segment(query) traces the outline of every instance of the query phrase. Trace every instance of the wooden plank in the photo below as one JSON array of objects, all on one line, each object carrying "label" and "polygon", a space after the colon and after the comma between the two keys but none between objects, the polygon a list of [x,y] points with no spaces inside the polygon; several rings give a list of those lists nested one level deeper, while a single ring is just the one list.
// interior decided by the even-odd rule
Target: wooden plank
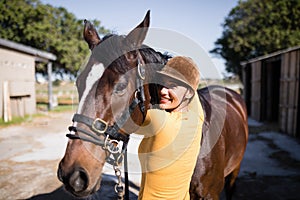
[{"label": "wooden plank", "polygon": [[[297,112],[295,108],[296,108],[296,102],[298,98],[297,99],[296,92],[296,81],[291,81],[290,84],[289,91],[290,89],[289,96],[289,112],[288,121],[288,133],[292,135],[294,135],[295,131],[296,118],[296,114]],[[295,51],[289,52],[290,56],[289,55],[290,61],[290,71],[289,78],[293,80],[296,80],[296,59],[297,59],[296,55],[297,51]]]},{"label": "wooden plank", "polygon": [[296,61],[297,57],[296,54],[297,52],[295,51],[293,51],[289,53],[290,55],[290,79],[292,79],[295,81],[291,81],[290,84],[290,90],[289,94],[290,94],[289,100],[290,110],[290,115],[288,120],[289,124],[288,123],[289,129],[289,134],[294,135],[295,131],[296,117],[296,112],[295,107],[297,99],[296,92]]},{"label": "wooden plank", "polygon": [[4,81],[3,84],[3,110],[4,114],[3,119],[4,117],[4,122],[7,122],[12,120],[11,109],[10,97],[9,92],[9,85],[8,81]]},{"label": "wooden plank", "polygon": [[15,116],[21,117],[25,117],[25,104],[26,98],[29,98],[27,97],[19,97],[15,98],[11,98],[12,115]]},{"label": "wooden plank", "polygon": [[299,97],[299,88],[300,64],[300,49],[296,50],[296,54],[295,67],[296,70],[295,71],[296,78],[295,85],[296,83],[295,94],[296,97],[295,102],[295,111],[294,116],[295,114],[295,120],[293,130],[294,128],[293,135],[294,136],[296,137],[298,133],[299,119],[300,116],[299,115],[298,109]]},{"label": "wooden plank", "polygon": [[289,108],[288,110],[288,114],[287,117],[289,119],[285,121],[287,122],[286,128],[287,126],[286,132],[291,135],[293,131],[293,125],[294,121],[293,118],[294,114],[294,110],[293,108]]},{"label": "wooden plank", "polygon": [[260,104],[261,98],[261,61],[259,61],[251,64],[252,66],[252,79],[251,83],[252,89],[251,88],[252,93],[251,102],[251,117],[254,119],[259,121],[260,120],[260,116],[261,102]]},{"label": "wooden plank", "polygon": [[287,82],[289,71],[289,54],[283,54],[282,57],[281,77],[281,85],[280,94],[281,92],[280,101],[280,123],[279,121],[280,126],[280,130],[283,130],[281,131],[286,132],[287,128],[287,124],[288,106],[288,80]]},{"label": "wooden plank", "polygon": [[280,127],[282,131],[287,133],[291,135],[295,135],[297,131],[297,122],[299,94],[299,67],[298,55],[297,57],[298,51],[293,51],[285,53],[282,57],[283,57],[282,74],[281,85],[282,85],[280,105],[281,106],[280,123]]},{"label": "wooden plank", "polygon": [[32,95],[35,91],[35,87],[32,87],[32,81],[11,81],[9,86],[10,96],[28,96]]}]

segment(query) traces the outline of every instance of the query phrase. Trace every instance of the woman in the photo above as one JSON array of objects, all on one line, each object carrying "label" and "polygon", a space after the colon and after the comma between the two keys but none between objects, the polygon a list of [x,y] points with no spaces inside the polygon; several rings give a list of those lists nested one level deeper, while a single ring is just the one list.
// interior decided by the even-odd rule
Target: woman
[{"label": "woman", "polygon": [[198,86],[200,77],[196,65],[190,58],[180,56],[170,59],[162,71],[156,73],[161,85],[159,92],[160,98],[159,107],[163,110],[156,109],[152,109],[148,111],[144,124],[136,133],[145,135],[139,147],[139,155],[142,171],[141,189],[138,197],[145,200],[152,199],[189,199],[189,186],[199,152],[203,120],[203,111],[196,91]]}]

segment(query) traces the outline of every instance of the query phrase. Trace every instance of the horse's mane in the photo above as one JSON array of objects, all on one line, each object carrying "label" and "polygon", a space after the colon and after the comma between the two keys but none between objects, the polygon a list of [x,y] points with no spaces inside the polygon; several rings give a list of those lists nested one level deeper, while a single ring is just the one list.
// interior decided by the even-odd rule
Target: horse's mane
[{"label": "horse's mane", "polygon": [[142,45],[139,49],[133,48],[135,47],[130,46],[131,44],[126,43],[125,36],[113,34],[109,34],[104,36],[100,46],[99,44],[93,52],[98,59],[100,56],[102,63],[103,61],[104,66],[108,67],[115,72],[123,74],[130,70],[130,66],[127,60],[124,55],[127,52],[138,50],[140,53],[145,63],[146,67],[145,66],[146,72],[147,80],[149,84],[149,91],[151,95],[151,104],[154,105],[158,103],[158,97],[156,79],[155,72],[160,70],[164,67],[168,60],[168,59],[172,57],[167,54],[163,54],[146,45]]},{"label": "horse's mane", "polygon": [[147,66],[148,72],[148,80],[153,83],[150,83],[149,86],[149,90],[151,97],[151,101],[149,102],[153,105],[158,105],[159,102],[158,87],[155,74],[156,71],[160,71],[165,65],[170,57],[168,54],[163,54],[145,45],[144,44],[140,50],[139,50]]},{"label": "horse's mane", "polygon": [[[121,35],[112,34],[108,34],[103,37],[102,41],[97,50],[97,56],[101,56],[101,61],[103,61],[105,66],[107,67],[111,65],[114,66],[116,71],[120,73],[125,73],[130,70],[128,65],[125,65],[127,62],[124,56],[123,57],[124,53],[135,50],[138,50],[135,48],[130,46],[130,44],[124,44],[124,40],[125,36]],[[163,54],[146,45],[143,45],[138,49],[145,63],[147,64],[151,64],[151,68],[154,70],[161,70],[171,56],[167,54]],[[99,54],[99,49],[101,54]]]}]

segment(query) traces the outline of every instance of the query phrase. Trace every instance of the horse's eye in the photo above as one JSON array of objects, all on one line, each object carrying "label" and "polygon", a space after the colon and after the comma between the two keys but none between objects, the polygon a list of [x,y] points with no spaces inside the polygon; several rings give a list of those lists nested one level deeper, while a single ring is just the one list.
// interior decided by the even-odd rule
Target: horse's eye
[{"label": "horse's eye", "polygon": [[128,82],[127,80],[123,79],[121,79],[114,87],[114,93],[118,95],[122,95],[125,94],[127,88]]}]

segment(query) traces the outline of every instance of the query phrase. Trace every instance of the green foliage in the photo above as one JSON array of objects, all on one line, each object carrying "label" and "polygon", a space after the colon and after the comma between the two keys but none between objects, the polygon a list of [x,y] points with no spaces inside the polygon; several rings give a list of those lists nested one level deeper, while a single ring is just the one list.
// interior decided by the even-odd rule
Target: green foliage
[{"label": "green foliage", "polygon": [[[85,59],[89,52],[87,44],[84,42],[82,34],[83,30],[83,20],[76,19],[76,18],[73,14],[68,12],[65,8],[59,7],[57,8],[50,5],[44,5],[38,0],[0,0],[0,26],[0,37],[30,46],[34,47],[38,49],[50,52],[56,55],[58,59],[54,65],[54,70],[57,72],[64,72],[74,74],[76,73]],[[93,19],[93,23],[97,25],[95,27],[101,35],[109,32],[104,27],[100,26],[101,22]],[[46,70],[44,66],[39,65],[36,70],[45,74]]]},{"label": "green foliage", "polygon": [[33,118],[33,117],[37,116],[41,116],[38,114],[34,114],[36,115],[26,115],[23,117],[15,117],[17,116],[12,117],[12,120],[7,122],[6,121],[5,123],[3,118],[0,118],[0,128],[6,127],[12,125],[20,124],[24,122],[31,122]]},{"label": "green foliage", "polygon": [[240,62],[259,56],[290,47],[300,45],[300,0],[246,0],[244,1],[240,0],[237,6],[233,8],[225,20],[223,27],[224,28],[222,36],[215,42],[216,47],[210,53],[218,54],[226,60],[226,70],[240,76],[242,71],[240,64]]}]

